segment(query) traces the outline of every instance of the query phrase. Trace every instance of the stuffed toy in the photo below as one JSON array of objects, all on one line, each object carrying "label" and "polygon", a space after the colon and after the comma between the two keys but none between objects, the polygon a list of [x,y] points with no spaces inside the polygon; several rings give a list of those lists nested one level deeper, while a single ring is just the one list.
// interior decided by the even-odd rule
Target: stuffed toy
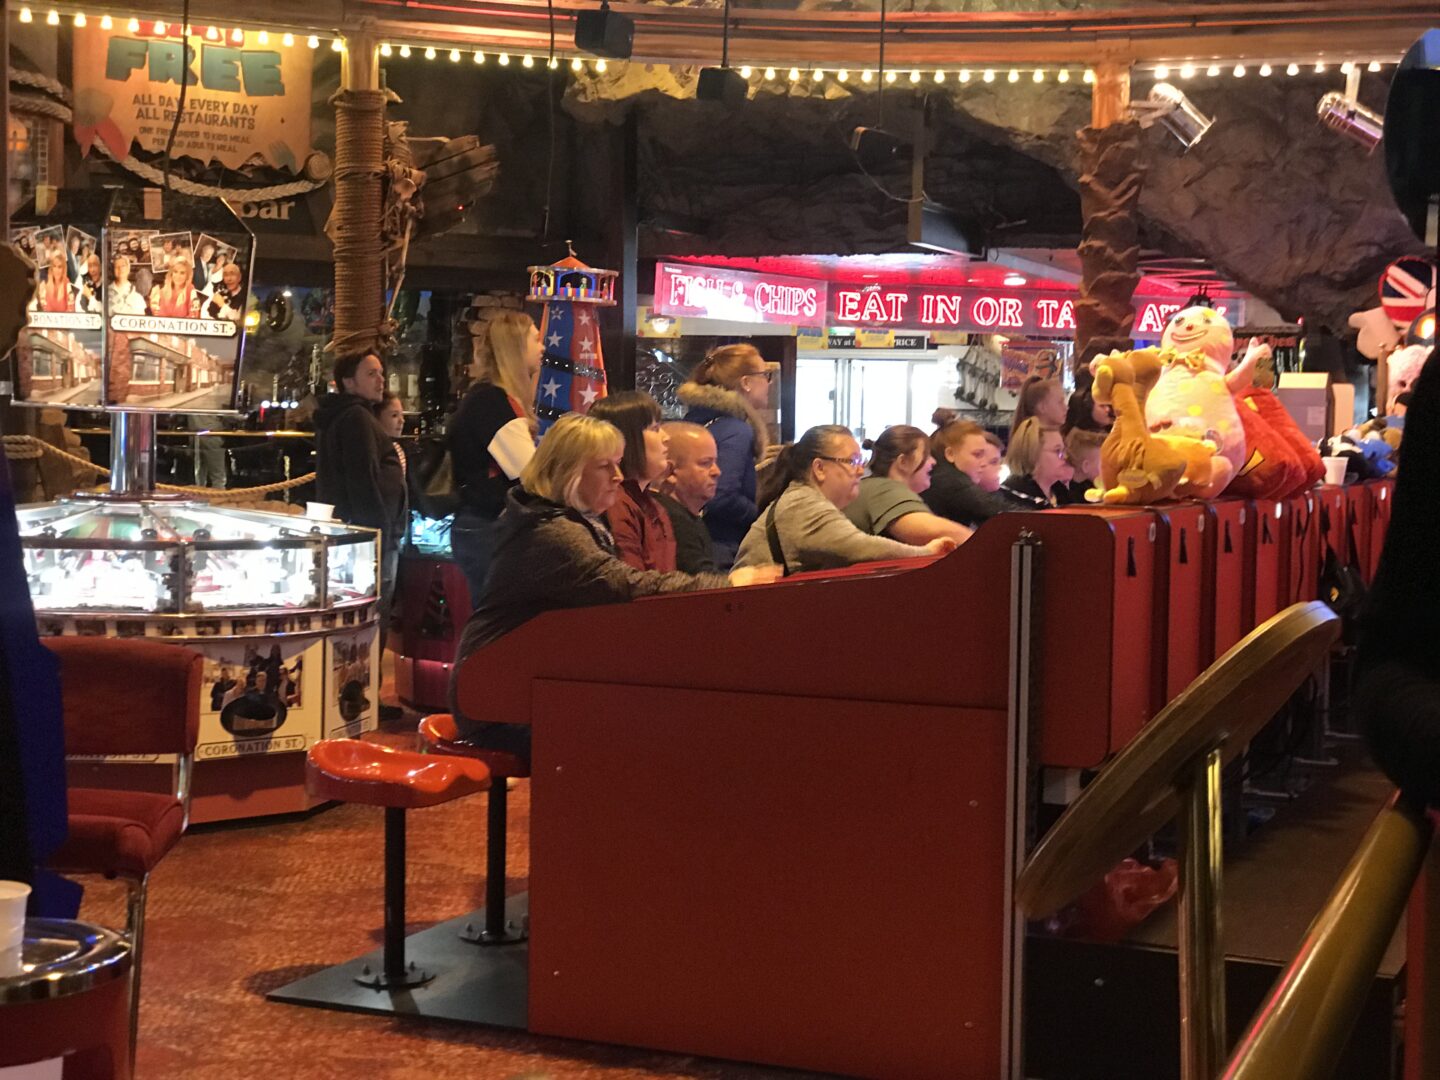
[{"label": "stuffed toy", "polygon": [[[1101,449],[1101,469],[1097,487],[1086,492],[1087,501],[1109,504],[1147,504],[1174,496],[1192,461],[1168,440],[1152,434],[1146,422],[1146,397],[1161,376],[1160,351],[1148,349],[1129,352],[1115,352],[1096,357],[1090,364],[1094,380],[1091,391],[1095,402],[1112,406],[1116,420]],[[1199,451],[1199,455],[1207,465],[1215,450],[1215,443],[1189,439]]]},{"label": "stuffed toy", "polygon": [[1317,449],[1298,427],[1278,399],[1267,387],[1254,385],[1254,372],[1259,363],[1269,358],[1270,346],[1252,343],[1244,358],[1227,377],[1244,430],[1247,458],[1227,491],[1231,494],[1258,499],[1285,499],[1308,489],[1324,477],[1324,466]]},{"label": "stuffed toy", "polygon": [[1224,316],[1208,307],[1196,306],[1184,309],[1173,316],[1162,334],[1161,351],[1163,370],[1145,405],[1146,420],[1152,431],[1214,444],[1210,473],[1203,483],[1194,483],[1186,494],[1211,499],[1222,493],[1247,460],[1244,430],[1226,375],[1233,346],[1233,334]]},{"label": "stuffed toy", "polygon": [[1410,392],[1431,351],[1431,347],[1427,345],[1412,345],[1392,351],[1388,359],[1388,381],[1387,412],[1394,411],[1399,394]]}]

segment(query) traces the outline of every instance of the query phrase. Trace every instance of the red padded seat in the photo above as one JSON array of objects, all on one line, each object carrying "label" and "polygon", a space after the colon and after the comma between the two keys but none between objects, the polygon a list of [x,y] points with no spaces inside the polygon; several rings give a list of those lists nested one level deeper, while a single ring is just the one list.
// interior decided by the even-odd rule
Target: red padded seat
[{"label": "red padded seat", "polygon": [[109,877],[142,877],[150,872],[176,843],[182,834],[185,815],[184,804],[172,795],[119,790],[71,788],[68,793],[68,839],[51,861],[50,866],[62,873],[99,873]]},{"label": "red padded seat", "polygon": [[482,761],[457,757],[439,758],[352,739],[325,740],[312,746],[307,755],[307,788],[321,798],[400,809],[429,807],[490,788],[490,771]]},{"label": "red padded seat", "polygon": [[429,751],[434,754],[461,757],[482,761],[487,765],[493,778],[530,777],[530,764],[517,756],[503,751],[482,748],[460,741],[459,728],[452,714],[438,713],[423,718],[418,725],[419,735]]}]

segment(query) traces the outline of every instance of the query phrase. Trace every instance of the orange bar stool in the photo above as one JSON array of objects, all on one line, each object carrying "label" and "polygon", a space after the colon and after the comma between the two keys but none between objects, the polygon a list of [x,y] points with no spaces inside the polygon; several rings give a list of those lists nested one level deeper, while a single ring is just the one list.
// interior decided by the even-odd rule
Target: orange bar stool
[{"label": "orange bar stool", "polygon": [[461,741],[458,727],[452,715],[442,713],[425,717],[419,722],[418,733],[428,753],[483,762],[496,782],[490,786],[487,809],[487,845],[485,925],[478,933],[468,929],[462,936],[463,940],[482,945],[507,945],[526,940],[524,928],[505,922],[507,814],[507,786],[503,779],[530,777],[529,763],[510,753],[476,747]]},{"label": "orange bar stool", "polygon": [[324,740],[309,748],[306,765],[307,787],[312,794],[323,799],[380,806],[385,808],[384,888],[384,935],[382,971],[375,973],[366,968],[355,980],[362,985],[389,991],[425,985],[434,975],[405,962],[406,810],[438,805],[491,787],[491,774],[484,762],[456,757],[446,760],[353,739]]}]

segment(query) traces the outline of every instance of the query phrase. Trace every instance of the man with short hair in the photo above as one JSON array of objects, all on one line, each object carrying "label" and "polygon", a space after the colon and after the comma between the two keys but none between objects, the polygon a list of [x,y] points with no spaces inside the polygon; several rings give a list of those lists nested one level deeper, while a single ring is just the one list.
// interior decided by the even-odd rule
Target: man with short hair
[{"label": "man with short hair", "polygon": [[377,615],[380,621],[380,644],[382,657],[397,571],[399,547],[406,531],[405,510],[405,479],[394,441],[381,426],[373,410],[383,399],[386,387],[383,363],[374,352],[342,355],[334,365],[335,392],[321,399],[315,417],[317,437],[316,500],[334,505],[336,517],[348,523],[381,531],[380,594]]},{"label": "man with short hair", "polygon": [[706,504],[714,497],[721,472],[715,439],[704,426],[688,422],[672,422],[662,425],[668,440],[668,454],[672,470],[655,496],[671,517],[676,541],[676,568],[692,574],[717,571],[712,539],[701,515]]}]

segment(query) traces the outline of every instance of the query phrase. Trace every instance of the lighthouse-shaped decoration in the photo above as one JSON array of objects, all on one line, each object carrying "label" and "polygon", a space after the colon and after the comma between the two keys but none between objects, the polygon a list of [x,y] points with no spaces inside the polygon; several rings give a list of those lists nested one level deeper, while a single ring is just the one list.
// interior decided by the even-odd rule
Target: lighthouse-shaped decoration
[{"label": "lighthouse-shaped decoration", "polygon": [[550,266],[529,266],[530,283],[528,300],[545,303],[541,331],[544,353],[537,391],[536,411],[541,433],[567,412],[584,412],[606,393],[606,380],[596,308],[614,305],[616,271],[591,268],[578,259],[571,247],[568,257]]}]

